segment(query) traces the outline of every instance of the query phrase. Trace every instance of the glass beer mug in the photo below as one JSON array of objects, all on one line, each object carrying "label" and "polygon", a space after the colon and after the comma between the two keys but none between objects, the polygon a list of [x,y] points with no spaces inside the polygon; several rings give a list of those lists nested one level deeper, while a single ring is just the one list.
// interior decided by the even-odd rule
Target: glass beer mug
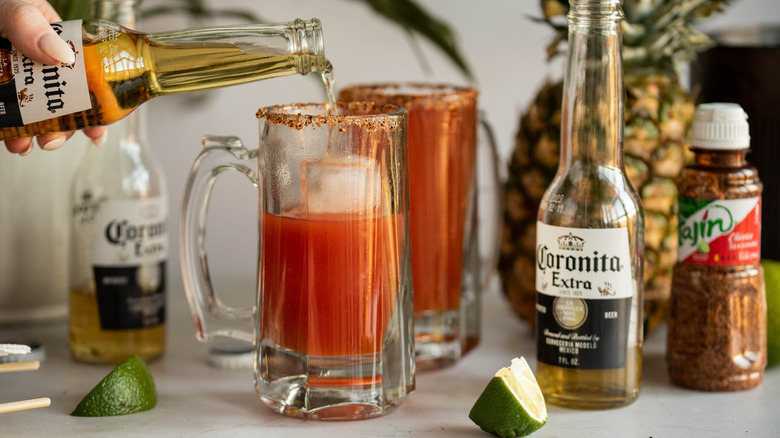
[{"label": "glass beer mug", "polygon": [[[354,420],[382,415],[402,401],[414,388],[414,345],[409,230],[409,210],[406,147],[407,111],[396,106],[353,103],[339,104],[330,114],[324,104],[301,104],[263,108],[258,113],[260,133],[259,149],[247,150],[236,137],[205,137],[203,150],[193,166],[187,184],[180,230],[180,252],[185,289],[196,325],[198,339],[224,337],[253,342],[255,353],[255,384],[260,397],[272,410],[292,416],[317,419]],[[205,221],[212,185],[224,169],[239,170],[259,188],[259,241],[257,307],[233,309],[221,303],[210,284],[205,251]],[[250,320],[254,327],[253,334],[248,330]]]}]

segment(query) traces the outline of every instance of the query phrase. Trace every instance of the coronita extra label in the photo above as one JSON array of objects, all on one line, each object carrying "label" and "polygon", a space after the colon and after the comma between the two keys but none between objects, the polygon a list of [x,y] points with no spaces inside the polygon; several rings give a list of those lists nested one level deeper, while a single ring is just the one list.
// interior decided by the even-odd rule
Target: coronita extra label
[{"label": "coronita extra label", "polygon": [[536,268],[537,312],[537,354],[540,361],[552,365],[571,368],[594,369],[608,369],[621,368],[625,366],[632,299],[634,292],[628,232],[627,228],[599,229],[585,229],[553,226],[537,222]]},{"label": "coronita extra label", "polygon": [[679,200],[678,261],[685,263],[713,265],[742,265],[760,262],[761,206],[761,197],[756,197],[741,199],[713,200],[703,200],[681,197]]},{"label": "coronita extra label", "polygon": [[72,64],[62,64],[44,65],[32,60],[21,53],[5,39],[0,39],[0,127],[20,126],[90,109],[92,106],[87,83],[82,41],[82,20],[76,20],[50,24],[53,30],[73,48],[76,61]]},{"label": "coronita extra label", "polygon": [[153,327],[163,323],[165,316],[165,261],[167,257],[167,206],[163,197],[128,200],[106,200],[100,204],[95,221],[95,243],[93,257],[93,268],[101,326],[102,330],[121,330]]}]

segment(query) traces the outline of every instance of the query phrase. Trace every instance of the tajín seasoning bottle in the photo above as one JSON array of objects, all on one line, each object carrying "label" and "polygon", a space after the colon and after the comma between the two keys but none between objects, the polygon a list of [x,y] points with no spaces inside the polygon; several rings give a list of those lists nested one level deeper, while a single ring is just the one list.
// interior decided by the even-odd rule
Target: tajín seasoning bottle
[{"label": "taj\u00edn seasoning bottle", "polygon": [[728,391],[753,388],[761,382],[766,364],[766,311],[763,272],[760,262],[761,202],[762,185],[755,168],[745,160],[750,144],[747,116],[739,105],[724,103],[701,104],[696,111],[693,124],[692,149],[695,155],[694,163],[683,168],[679,185],[679,235],[678,262],[674,268],[667,348],[667,358],[671,381],[678,385],[699,390]]}]

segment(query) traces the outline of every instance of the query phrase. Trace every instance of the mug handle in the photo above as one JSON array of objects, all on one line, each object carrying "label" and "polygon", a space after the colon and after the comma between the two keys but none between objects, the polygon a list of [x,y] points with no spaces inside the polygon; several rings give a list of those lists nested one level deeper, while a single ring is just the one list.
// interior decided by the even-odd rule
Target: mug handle
[{"label": "mug handle", "polygon": [[196,337],[202,342],[217,337],[223,337],[252,343],[254,336],[250,329],[256,310],[256,306],[235,308],[223,304],[216,294],[211,283],[207,261],[205,240],[207,211],[213,187],[218,175],[227,170],[235,170],[247,176],[257,188],[261,184],[256,172],[250,168],[251,163],[257,159],[258,150],[247,150],[239,138],[231,136],[207,136],[203,137],[203,149],[194,162],[187,179],[179,226],[179,253],[184,288],[196,328]]},{"label": "mug handle", "polygon": [[[477,193],[478,213],[477,224],[488,224],[487,248],[483,251],[480,247],[480,261],[481,269],[479,281],[480,290],[487,290],[496,272],[499,254],[499,248],[502,230],[503,198],[503,190],[502,177],[500,173],[501,163],[493,131],[484,112],[480,111],[478,115],[478,152],[479,156],[477,160]],[[480,195],[487,190],[492,196],[484,197]],[[484,178],[480,176],[483,168],[486,170]],[[488,215],[483,222],[482,212]],[[485,162],[485,167],[480,164],[484,158]]]}]

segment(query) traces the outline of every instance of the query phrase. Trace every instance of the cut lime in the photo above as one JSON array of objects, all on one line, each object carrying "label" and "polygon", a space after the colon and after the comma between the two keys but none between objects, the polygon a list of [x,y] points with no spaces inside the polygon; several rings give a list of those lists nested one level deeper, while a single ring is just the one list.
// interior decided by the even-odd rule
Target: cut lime
[{"label": "cut lime", "polygon": [[761,260],[764,270],[766,298],[767,324],[767,366],[771,366],[780,364],[780,262],[772,260]]},{"label": "cut lime", "polygon": [[533,373],[523,357],[512,359],[510,367],[501,368],[489,383],[472,408],[468,417],[483,430],[501,437],[527,436],[542,427],[547,420],[548,416],[543,396]]},{"label": "cut lime", "polygon": [[152,376],[145,363],[137,356],[133,356],[124,361],[115,368],[88,393],[71,414],[75,416],[95,417],[124,415],[149,410],[156,405],[157,398],[155,386]]}]

